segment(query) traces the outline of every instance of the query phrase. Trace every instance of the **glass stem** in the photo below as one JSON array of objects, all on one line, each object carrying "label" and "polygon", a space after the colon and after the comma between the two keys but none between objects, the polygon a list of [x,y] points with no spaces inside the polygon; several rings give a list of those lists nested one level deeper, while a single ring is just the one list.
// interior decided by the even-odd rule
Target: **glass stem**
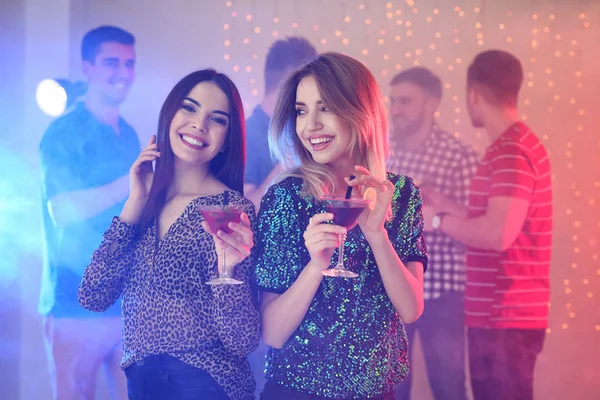
[{"label": "glass stem", "polygon": [[337,264],[335,268],[342,269],[344,268],[343,261],[344,253],[345,235],[339,235],[340,245],[338,249],[338,260]]},{"label": "glass stem", "polygon": [[224,277],[228,277],[228,275],[226,267],[226,255],[225,248],[222,248],[222,260],[223,264],[222,267],[222,271],[221,276]]}]

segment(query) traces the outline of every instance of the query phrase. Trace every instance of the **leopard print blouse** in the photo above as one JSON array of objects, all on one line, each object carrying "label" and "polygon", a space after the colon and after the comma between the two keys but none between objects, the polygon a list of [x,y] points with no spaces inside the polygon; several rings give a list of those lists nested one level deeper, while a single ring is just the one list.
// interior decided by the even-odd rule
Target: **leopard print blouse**
[{"label": "leopard print blouse", "polygon": [[[97,312],[107,310],[122,294],[123,338],[124,355],[120,365],[123,369],[151,355],[166,353],[192,366],[204,369],[215,379],[233,400],[253,399],[255,384],[246,356],[257,347],[259,339],[259,317],[256,299],[250,288],[253,264],[250,256],[235,268],[234,277],[246,283],[239,285],[205,285],[206,282],[217,276],[217,256],[213,239],[200,225],[204,219],[197,207],[204,205],[223,205],[224,193],[197,198],[191,202],[159,241],[154,222],[143,232],[137,232],[136,226],[128,224],[115,217],[85,272],[79,290],[79,301],[82,307]],[[227,191],[228,203],[242,206],[254,227],[257,222],[253,204],[235,191]],[[112,255],[108,255],[110,246],[115,246]]]}]

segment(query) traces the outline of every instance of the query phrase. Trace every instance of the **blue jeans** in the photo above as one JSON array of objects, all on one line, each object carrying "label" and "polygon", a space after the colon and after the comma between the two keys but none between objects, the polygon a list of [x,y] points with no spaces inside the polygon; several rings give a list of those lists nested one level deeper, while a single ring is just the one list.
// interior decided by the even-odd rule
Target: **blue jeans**
[{"label": "blue jeans", "polygon": [[258,397],[262,391],[265,384],[265,372],[266,356],[268,352],[269,346],[264,343],[261,338],[259,345],[255,351],[248,355],[248,359],[253,374],[256,381],[256,386],[255,395]]},{"label": "blue jeans", "polygon": [[544,329],[494,329],[468,328],[468,338],[470,369],[473,396],[475,400],[532,400],[534,371],[537,357],[542,350],[546,333]]},{"label": "blue jeans", "polygon": [[[426,300],[423,315],[414,323],[405,325],[409,343],[409,359],[412,363],[413,344],[416,330],[419,332],[429,383],[435,399],[454,400],[466,400],[465,370],[464,303],[464,292],[450,291],[436,299]],[[396,400],[408,400],[410,397],[412,373],[395,389]]]},{"label": "blue jeans", "polygon": [[161,354],[154,356],[150,356],[126,368],[128,396],[130,400],[229,400],[229,397],[211,376],[202,369],[191,366],[167,354]]}]

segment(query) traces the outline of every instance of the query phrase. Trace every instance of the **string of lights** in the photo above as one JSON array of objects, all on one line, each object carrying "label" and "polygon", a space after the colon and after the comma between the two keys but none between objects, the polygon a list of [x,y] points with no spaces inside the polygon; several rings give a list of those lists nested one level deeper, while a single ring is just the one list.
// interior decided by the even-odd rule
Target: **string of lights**
[{"label": "string of lights", "polygon": [[346,53],[360,60],[374,72],[385,96],[389,80],[399,71],[414,65],[427,66],[440,76],[444,84],[444,100],[436,115],[441,125],[482,152],[490,142],[484,132],[473,128],[464,109],[465,99],[466,67],[477,52],[490,48],[502,48],[515,54],[523,61],[525,76],[520,102],[521,118],[533,127],[549,150],[553,168],[555,207],[555,242],[553,247],[551,316],[548,334],[567,330],[579,320],[584,330],[600,332],[600,317],[596,298],[600,282],[600,266],[598,242],[600,235],[600,212],[599,208],[600,182],[598,163],[590,165],[600,150],[600,128],[590,108],[594,106],[590,75],[585,69],[585,54],[595,52],[588,34],[593,22],[585,3],[545,2],[510,2],[462,1],[458,4],[438,0],[370,1],[350,0],[331,2],[311,0],[300,2],[230,0],[222,2],[229,19],[223,26],[225,40],[223,54],[249,108],[258,102],[263,91],[261,74],[267,49],[272,41],[292,35],[302,35],[315,44],[320,51],[332,50]]}]

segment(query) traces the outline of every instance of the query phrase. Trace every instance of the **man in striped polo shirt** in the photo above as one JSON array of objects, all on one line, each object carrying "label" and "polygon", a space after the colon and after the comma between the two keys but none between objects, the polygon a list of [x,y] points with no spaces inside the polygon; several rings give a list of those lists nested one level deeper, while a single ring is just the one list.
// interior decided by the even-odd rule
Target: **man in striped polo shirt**
[{"label": "man in striped polo shirt", "polygon": [[493,143],[488,147],[470,186],[468,208],[466,212],[437,213],[433,210],[424,210],[425,215],[432,215],[430,225],[467,245],[467,273],[465,293],[465,321],[468,328],[468,342],[471,382],[475,399],[533,399],[533,376],[536,359],[542,349],[548,322],[549,300],[549,271],[551,255],[552,211],[551,169],[546,149],[529,127],[519,120],[517,105],[518,95],[523,79],[523,71],[520,61],[509,53],[497,50],[481,52],[469,66],[467,80],[468,111],[474,126],[485,129]]}]

